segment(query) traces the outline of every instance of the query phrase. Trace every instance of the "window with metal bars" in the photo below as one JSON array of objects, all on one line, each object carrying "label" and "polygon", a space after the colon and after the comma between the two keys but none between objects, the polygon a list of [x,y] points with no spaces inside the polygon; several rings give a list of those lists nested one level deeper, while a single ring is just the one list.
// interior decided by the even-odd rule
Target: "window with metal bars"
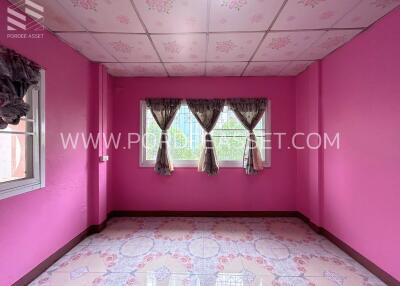
[{"label": "window with metal bars", "polygon": [[[196,167],[199,159],[200,153],[204,138],[204,131],[184,102],[178,111],[168,132],[168,146],[170,155],[175,167]],[[213,140],[220,167],[241,167],[243,162],[243,158],[248,132],[236,117],[232,110],[225,106],[218,120],[216,125],[211,133]],[[161,135],[161,131],[154,119],[149,109],[143,101],[141,104],[141,132],[142,138],[140,162],[141,166],[148,167],[154,166]],[[267,104],[268,108],[263,117],[254,130],[257,138],[257,145],[259,148],[266,167],[270,166],[270,104]]]}]

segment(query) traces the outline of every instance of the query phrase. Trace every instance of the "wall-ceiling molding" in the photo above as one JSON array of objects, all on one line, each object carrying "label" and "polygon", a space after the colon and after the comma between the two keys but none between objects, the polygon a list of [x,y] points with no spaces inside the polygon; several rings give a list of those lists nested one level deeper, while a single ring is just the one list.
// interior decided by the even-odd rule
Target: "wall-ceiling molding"
[{"label": "wall-ceiling molding", "polygon": [[[368,28],[379,19],[400,5],[400,0],[209,0],[34,0],[44,7],[44,24],[55,35],[92,61],[102,63],[107,67],[109,73],[116,76],[287,76],[292,76],[300,73],[316,60],[322,59]],[[23,5],[23,0],[8,0],[18,6]]]}]

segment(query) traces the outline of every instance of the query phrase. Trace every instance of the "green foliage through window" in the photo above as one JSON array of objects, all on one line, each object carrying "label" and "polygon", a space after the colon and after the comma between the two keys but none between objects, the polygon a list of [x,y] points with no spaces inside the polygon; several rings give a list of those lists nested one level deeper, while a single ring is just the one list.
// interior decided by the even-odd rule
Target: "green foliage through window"
[{"label": "green foliage through window", "polygon": [[[194,160],[198,160],[203,142],[205,133],[186,105],[182,105],[179,110],[168,132],[168,146],[171,157],[174,161]],[[216,125],[211,133],[216,150],[218,160],[223,161],[242,161],[248,132],[228,107],[225,107],[218,120]],[[146,124],[145,128],[146,144],[146,160],[155,160],[161,135],[161,131],[154,119],[149,109],[146,109]],[[257,143],[262,155],[263,160],[265,155],[264,149],[265,143],[265,115],[256,127],[254,131],[257,137]]]}]

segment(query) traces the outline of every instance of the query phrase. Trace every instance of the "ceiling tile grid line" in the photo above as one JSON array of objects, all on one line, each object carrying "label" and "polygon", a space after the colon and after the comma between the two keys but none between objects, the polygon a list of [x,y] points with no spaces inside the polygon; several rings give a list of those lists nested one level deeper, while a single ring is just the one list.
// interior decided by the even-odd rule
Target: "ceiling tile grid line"
[{"label": "ceiling tile grid line", "polygon": [[[359,5],[357,6],[344,17],[336,23],[334,28],[339,29],[346,29],[347,26],[345,22],[350,22],[351,25],[354,20],[358,21],[364,17],[364,25],[359,25],[364,27],[364,29],[368,29],[377,22],[379,21],[387,14],[398,7],[400,7],[400,0],[393,0],[389,1],[385,0],[374,0],[375,6],[382,8],[380,12],[376,17],[376,15],[372,15],[368,13],[361,14],[357,13],[360,10],[367,10],[366,5],[368,5],[368,2],[364,0],[365,1],[360,1]],[[352,15],[354,14],[359,14],[356,16]],[[366,20],[365,17],[370,17]]]},{"label": "ceiling tile grid line", "polygon": [[[260,48],[263,44],[263,43],[269,35],[270,34],[276,33],[280,33],[284,31],[287,32],[285,31],[287,30],[282,30],[278,32],[273,30],[274,27],[276,22],[277,22],[279,17],[284,10],[285,8],[288,4],[289,0],[286,0],[279,11],[274,20],[271,24],[271,27],[267,31],[262,41],[257,48],[249,62],[252,62],[256,56]],[[300,30],[307,31],[325,31],[325,33],[320,33],[322,34],[318,37],[301,53],[298,55],[299,56],[301,61],[301,57],[306,51],[308,49],[321,38],[322,38],[324,34],[328,32],[330,28],[331,28],[338,22],[348,13],[349,13],[351,9],[348,12],[340,18],[329,27],[322,29],[298,29],[292,30],[296,33],[302,31]],[[358,3],[353,6],[352,9],[356,7],[362,0],[358,0]],[[286,68],[287,67],[282,67],[284,68],[280,71],[279,76]],[[249,64],[248,64],[242,74],[242,77],[244,74]],[[292,63],[292,61],[290,61],[287,66],[290,66]],[[312,6],[312,2],[310,2],[311,4]],[[316,60],[318,59],[313,59]]]},{"label": "ceiling tile grid line", "polygon": [[[106,47],[104,47],[91,35],[86,27],[77,19],[73,13],[72,13],[67,9],[65,7],[59,0],[54,1],[61,7],[64,12],[65,13],[71,17],[77,23],[81,26],[84,31],[83,32],[86,35],[100,46],[104,53],[105,53],[116,61],[118,60],[104,48]],[[79,51],[84,57],[88,57],[84,52],[78,49],[78,53]],[[74,48],[71,44],[71,43],[61,38],[61,39],[69,45]],[[56,34],[57,37],[60,38],[59,34]],[[77,32],[80,33],[82,33],[81,32]]]},{"label": "ceiling tile grid line", "polygon": [[[260,33],[265,33],[267,30],[255,30],[253,31],[232,31],[210,32],[196,32],[174,33],[148,33],[151,35],[182,35],[203,34],[230,34],[234,33],[237,34]],[[360,27],[342,28],[338,28],[332,27],[330,28],[326,28],[304,29],[296,29],[276,30],[272,30],[274,29],[269,30],[269,33],[292,32],[309,31],[319,31],[342,30],[351,30],[366,29],[369,27]],[[109,32],[91,31],[86,30],[82,31],[51,31],[54,33],[67,33],[71,32],[78,33],[84,33],[89,32],[93,34],[111,34],[109,33],[120,35],[146,35],[146,33],[136,33],[114,32]]]},{"label": "ceiling tile grid line", "polygon": [[[331,25],[330,29],[331,29],[337,25],[339,23],[348,15],[360,5],[362,5],[360,4],[366,0],[358,0],[358,2],[356,3],[336,21]],[[365,27],[361,28],[363,29],[367,28]]]},{"label": "ceiling tile grid line", "polygon": [[[205,57],[205,62],[206,62],[208,61],[208,55],[209,43],[210,25],[211,0],[207,0],[207,29],[206,40]],[[204,65],[204,76],[207,76],[207,67],[206,63]]]},{"label": "ceiling tile grid line", "polygon": [[[185,35],[208,34],[212,35],[227,34],[249,34],[260,33],[264,33],[267,31],[227,31],[225,32],[208,32],[210,33],[205,32],[183,33],[150,33],[148,34],[154,36],[181,35]],[[339,30],[339,31],[354,30],[360,30],[369,29],[364,27],[346,28],[335,28],[331,28],[321,29],[305,29],[273,30],[269,30],[268,33],[273,34],[273,33],[294,32],[304,32],[321,31],[325,32]],[[146,33],[133,33],[111,32],[95,32],[86,30],[84,31],[50,31],[56,34],[60,33],[65,34],[72,33],[77,34],[81,33],[83,34],[88,32],[94,35],[103,34],[127,35],[146,35]]]},{"label": "ceiling tile grid line", "polygon": [[[71,30],[65,33],[72,33],[77,34],[81,33],[85,35],[88,33],[88,30],[68,11],[60,4],[58,1],[51,2],[51,6],[46,6],[46,8],[51,7],[52,12],[55,6],[59,6],[63,10],[63,14],[74,20],[72,24],[76,27]],[[59,34],[47,27],[48,31],[63,42],[72,48],[81,55],[85,57],[94,62],[101,62],[101,60],[92,58],[85,54],[83,48],[79,49],[79,48],[73,45],[65,39],[59,36]],[[12,4],[16,5],[16,8],[24,11],[23,7],[25,3],[18,0],[9,0]],[[104,48],[101,48],[103,55],[107,54],[107,56],[116,60],[113,56],[108,53]],[[92,37],[91,36],[88,38],[94,41],[96,40]],[[45,5],[42,3],[38,3],[40,4]],[[100,47],[99,43],[97,43]],[[48,4],[50,3],[45,3]]]},{"label": "ceiling tile grid line", "polygon": [[[314,61],[324,58],[370,27],[378,20],[400,5],[400,0],[257,0],[252,1],[222,0],[92,0],[88,1],[68,0],[34,0],[45,7],[44,23],[52,33],[93,62],[104,63],[110,74],[133,76],[246,76],[279,75],[288,76],[298,74]],[[21,0],[8,0],[17,5]]]},{"label": "ceiling tile grid line", "polygon": [[163,62],[161,57],[157,49],[156,48],[154,43],[144,22],[139,13],[135,4],[133,0],[129,0],[132,6],[132,7],[137,15],[142,26],[145,31],[147,37],[151,44],[159,59],[167,75],[169,76],[168,70]]},{"label": "ceiling tile grid line", "polygon": [[[322,34],[314,40],[308,47],[308,48],[301,52],[301,53],[297,56],[301,58],[303,55],[307,53],[307,50],[311,48],[314,44],[318,43],[319,40],[324,37],[324,35],[330,31],[331,30],[337,30],[331,28],[335,26],[335,24],[336,24],[348,14],[352,10],[360,4],[363,0],[358,0],[358,2],[351,7],[343,16],[338,18],[329,28],[323,29],[315,29],[315,31],[325,31],[324,33],[320,33]],[[348,28],[346,29],[339,29],[342,30],[356,30],[353,28]],[[303,29],[306,31],[310,31],[310,29]],[[337,49],[335,49],[330,52],[331,53],[333,52]],[[302,31],[300,30],[292,30],[295,31]],[[313,60],[317,60],[319,59],[315,59]]]},{"label": "ceiling tile grid line", "polygon": [[334,31],[329,31],[323,34],[320,39],[311,46],[309,50],[306,50],[303,54],[305,58],[309,58],[322,59],[328,56],[333,53],[338,49],[348,42],[361,33],[367,30],[349,30],[345,33],[341,33],[337,34],[337,30]]},{"label": "ceiling tile grid line", "polygon": [[[341,29],[337,29],[333,28],[333,27],[349,14],[353,10],[361,4],[364,0],[360,0],[355,4],[341,17],[334,22],[328,30],[317,39],[311,44],[309,48],[313,47],[319,41],[330,31],[335,30],[357,30],[359,29],[351,28]],[[340,47],[339,45],[338,47],[332,50],[324,56],[322,57],[325,57],[334,52],[334,51]],[[305,50],[300,56],[300,57],[307,53],[307,50]],[[364,29],[366,28],[362,28],[360,29]]]},{"label": "ceiling tile grid line", "polygon": [[[231,63],[248,63],[249,61],[231,61],[227,62],[223,61],[206,61],[194,62],[176,61],[172,61],[170,62],[163,62],[166,64],[196,64],[213,63],[218,64]],[[306,60],[260,60],[258,61],[254,60],[250,62],[254,63],[279,63],[291,61],[291,62],[295,62],[314,61],[309,59],[304,59]],[[156,63],[162,64],[158,61],[154,62],[137,62],[133,61],[131,62],[102,62],[100,63],[107,64],[117,63],[126,64],[158,64]]]},{"label": "ceiling tile grid line", "polygon": [[[309,49],[313,48],[315,45],[331,31],[358,31],[358,33],[347,39],[342,39],[342,42],[334,48],[324,54],[320,54],[320,58],[315,58],[312,60],[318,60],[326,57],[335,52],[336,50],[349,41],[358,34],[363,32],[373,25],[376,21],[373,22],[368,25],[361,27],[347,27],[335,28],[335,26],[343,20],[348,15],[358,7],[368,1],[364,0],[359,0],[352,6],[328,28],[320,29],[304,29],[304,31],[319,30],[324,30],[326,33],[321,34],[319,38],[314,41],[310,46]],[[309,51],[305,50],[299,55],[300,59],[303,55],[309,55]],[[331,38],[331,42],[338,41],[340,38]],[[284,31],[286,30],[271,30],[271,33]],[[375,0],[377,6],[381,5],[381,2]],[[300,31],[303,29],[297,29],[292,31]],[[329,41],[325,43],[327,44],[329,42]],[[373,2],[369,2],[372,4]],[[287,30],[287,31],[291,31],[291,30]]]},{"label": "ceiling tile grid line", "polygon": [[249,60],[249,62],[245,67],[241,75],[242,77],[246,71],[247,67],[248,67],[250,62],[252,61],[259,49],[265,39],[270,31],[277,20],[280,14],[283,10],[288,2],[288,0],[284,0],[284,1],[281,6],[267,30],[258,44],[252,55]]},{"label": "ceiling tile grid line", "polygon": [[[334,22],[325,33],[327,33],[331,30],[335,30],[332,28],[339,22],[348,14],[360,4],[364,0],[358,0],[358,2],[351,7],[345,14]],[[314,41],[315,42],[311,44],[309,48],[311,47],[321,39],[325,34],[322,34],[319,38]],[[306,53],[306,50],[300,55],[301,56]],[[353,28],[346,28],[349,30],[353,30]],[[337,49],[334,49],[334,50],[329,53],[331,53],[335,51]]]}]

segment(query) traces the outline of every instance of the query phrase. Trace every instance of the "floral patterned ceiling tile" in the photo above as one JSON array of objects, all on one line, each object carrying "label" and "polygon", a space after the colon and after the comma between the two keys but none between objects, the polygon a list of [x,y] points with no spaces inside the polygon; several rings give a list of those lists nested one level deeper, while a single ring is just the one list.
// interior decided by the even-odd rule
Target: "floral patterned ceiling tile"
[{"label": "floral patterned ceiling tile", "polygon": [[260,31],[265,30],[269,27],[283,3],[285,0],[259,0],[255,1],[239,0],[216,0],[211,1],[210,20],[210,31]]},{"label": "floral patterned ceiling tile", "polygon": [[205,72],[205,63],[166,63],[165,65],[168,72],[170,76],[203,76]]},{"label": "floral patterned ceiling tile", "polygon": [[250,62],[249,66],[246,69],[244,76],[278,76],[280,73],[289,63],[288,61],[280,61],[278,62]]},{"label": "floral patterned ceiling tile", "polygon": [[329,28],[354,7],[360,0],[289,0],[279,16],[273,27],[273,30],[287,30],[310,29]]},{"label": "floral patterned ceiling tile", "polygon": [[73,48],[78,51],[90,60],[98,62],[115,62],[116,60],[103,48],[99,45],[90,33],[82,32],[70,32],[66,33],[56,33],[56,35],[68,44]]},{"label": "floral patterned ceiling tile", "polygon": [[148,38],[146,35],[130,34],[108,34],[94,34],[94,36],[105,49],[119,61],[122,62],[159,62],[159,59]]},{"label": "floral patterned ceiling tile", "polygon": [[259,61],[270,61],[293,60],[297,60],[302,53],[325,33],[322,31],[299,31],[295,32],[270,32],[266,37],[255,55],[254,60]]},{"label": "floral patterned ceiling tile", "polygon": [[125,63],[123,64],[127,72],[126,76],[137,77],[163,77],[167,76],[167,74],[164,68],[161,63]]},{"label": "floral patterned ceiling tile", "polygon": [[363,30],[332,30],[327,32],[317,41],[308,49],[301,55],[301,58],[311,60],[320,59],[324,57],[353,38],[355,36]]},{"label": "floral patterned ceiling tile", "polygon": [[207,32],[207,0],[134,0],[135,5],[149,32],[152,33],[171,33],[194,32]]},{"label": "floral patterned ceiling tile", "polygon": [[208,53],[207,58],[208,61],[248,61],[254,52],[260,41],[264,33],[260,32],[253,33],[226,33],[210,34],[209,37]]},{"label": "floral patterned ceiling tile", "polygon": [[160,56],[164,62],[205,62],[206,44],[206,34],[176,34],[174,35],[150,35]]},{"label": "floral patterned ceiling tile", "polygon": [[107,71],[110,75],[118,77],[121,76],[125,76],[127,73],[127,71],[123,65],[124,64],[118,63],[103,63],[103,64],[107,69]]},{"label": "floral patterned ceiling tile", "polygon": [[[86,30],[68,13],[66,11],[57,1],[39,0],[35,0],[34,2],[39,5],[43,7],[43,24],[49,29],[53,31],[69,31],[73,32],[82,31]],[[19,8],[20,10],[24,10],[24,1],[18,0],[10,0],[11,3],[16,4],[13,7]]]},{"label": "floral patterned ceiling tile", "polygon": [[206,75],[209,76],[240,76],[242,73],[247,64],[247,62],[228,62],[226,63],[207,63],[206,66]]},{"label": "floral patterned ceiling tile", "polygon": [[132,33],[143,33],[144,30],[134,9],[130,0],[63,0],[59,2],[73,15],[88,31],[99,32],[109,32]]},{"label": "floral patterned ceiling tile", "polygon": [[396,7],[400,5],[400,0],[365,0],[361,1],[359,5],[349,13],[344,16],[334,27],[339,28],[352,28],[367,27],[386,14],[392,10]]},{"label": "floral patterned ceiling tile", "polygon": [[280,75],[283,76],[295,76],[299,74],[305,70],[309,65],[313,63],[313,61],[293,61],[287,65],[281,72]]}]

